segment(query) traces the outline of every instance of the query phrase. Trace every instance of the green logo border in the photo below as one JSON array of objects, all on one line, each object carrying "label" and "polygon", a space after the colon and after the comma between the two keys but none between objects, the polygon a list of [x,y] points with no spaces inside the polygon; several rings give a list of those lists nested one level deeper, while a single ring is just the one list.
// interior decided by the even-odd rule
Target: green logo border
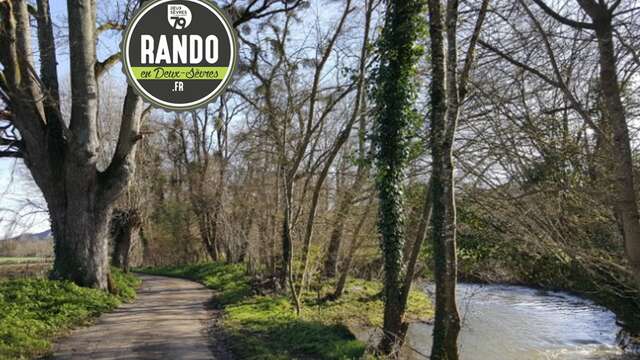
[{"label": "green logo border", "polygon": [[142,15],[146,9],[153,7],[173,0],[152,0],[144,3],[135,13],[128,23],[121,41],[121,53],[122,69],[127,79],[128,84],[134,89],[136,93],[146,101],[155,107],[170,111],[188,111],[202,108],[217,98],[223,92],[227,89],[230,83],[237,66],[238,58],[239,44],[236,31],[226,13],[214,3],[208,0],[185,0],[189,2],[199,3],[217,13],[230,31],[232,41],[231,46],[233,53],[230,66],[227,69],[227,76],[214,92],[199,101],[195,104],[188,106],[176,106],[163,104],[159,102],[150,95],[145,94],[146,90],[133,78],[130,71],[131,67],[128,62],[128,57],[129,53],[126,47],[127,41],[133,28],[132,24],[136,22]]}]

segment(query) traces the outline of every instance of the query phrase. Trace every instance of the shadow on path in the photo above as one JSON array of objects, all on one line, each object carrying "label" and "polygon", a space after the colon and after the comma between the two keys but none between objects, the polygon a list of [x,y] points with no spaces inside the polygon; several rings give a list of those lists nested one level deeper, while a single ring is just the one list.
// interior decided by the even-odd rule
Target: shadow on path
[{"label": "shadow on path", "polygon": [[111,313],[102,315],[93,326],[77,329],[68,336],[55,343],[53,355],[47,358],[56,360],[71,359],[88,359],[95,360],[118,359],[171,359],[190,360],[213,359],[231,359],[230,355],[221,348],[220,344],[212,344],[210,340],[210,328],[219,314],[209,306],[213,295],[212,291],[197,283],[181,279],[147,275],[140,275],[143,282],[136,301],[130,304],[126,304]]}]

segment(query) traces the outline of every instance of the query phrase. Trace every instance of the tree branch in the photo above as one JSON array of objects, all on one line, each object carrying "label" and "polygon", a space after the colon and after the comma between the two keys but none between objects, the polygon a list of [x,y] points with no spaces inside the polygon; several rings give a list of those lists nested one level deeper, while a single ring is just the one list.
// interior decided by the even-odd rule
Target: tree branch
[{"label": "tree branch", "polygon": [[0,150],[0,158],[23,158],[24,156],[22,152],[23,151],[8,151]]},{"label": "tree branch", "polygon": [[532,0],[535,4],[539,6],[543,11],[556,20],[565,25],[580,29],[591,29],[591,30],[595,29],[595,25],[591,23],[583,22],[576,21],[565,17],[556,12],[548,6],[546,4],[543,0]]},{"label": "tree branch", "polygon": [[467,85],[472,65],[474,62],[476,46],[480,35],[481,30],[488,8],[489,0],[483,0],[478,15],[474,29],[466,54],[462,71],[461,72],[459,80],[459,101],[463,102],[467,92]]},{"label": "tree branch", "polygon": [[41,56],[41,66],[40,70],[42,82],[49,99],[47,100],[48,106],[55,108],[59,112],[59,88],[57,70],[57,63],[55,43],[53,32],[53,26],[50,13],[49,0],[37,0],[38,5],[36,18],[38,26],[38,43]]},{"label": "tree branch", "polygon": [[552,79],[538,70],[517,60],[498,49],[482,40],[483,39],[479,39],[478,42],[481,46],[497,55],[501,58],[516,66],[521,68],[537,76],[549,84],[555,87],[560,87],[560,84],[556,81]]},{"label": "tree branch", "polygon": [[246,9],[235,21],[234,19],[233,26],[236,28],[242,24],[254,19],[258,19],[273,15],[280,13],[287,12],[295,9],[305,2],[302,0],[297,0],[293,5],[289,5],[288,1],[284,0],[282,2],[285,6],[282,8],[267,11],[275,2],[267,1],[263,1],[262,5],[258,8],[254,10],[251,10],[252,6],[258,1],[254,0]]},{"label": "tree branch", "polygon": [[128,184],[130,176],[134,173],[135,167],[135,145],[141,139],[140,132],[140,124],[143,114],[148,112],[143,111],[142,102],[131,86],[128,86],[123,107],[121,124],[119,133],[118,142],[112,159],[109,165],[105,171],[99,174],[100,192],[102,200],[107,201],[115,200]]},{"label": "tree branch", "polygon": [[96,28],[96,35],[98,36],[102,34],[103,32],[111,30],[124,30],[126,26],[123,24],[118,23],[114,22],[107,22],[102,24]]},{"label": "tree branch", "polygon": [[98,78],[116,64],[120,61],[121,57],[121,53],[119,52],[111,55],[103,61],[101,62],[96,62],[95,69],[96,78]]}]

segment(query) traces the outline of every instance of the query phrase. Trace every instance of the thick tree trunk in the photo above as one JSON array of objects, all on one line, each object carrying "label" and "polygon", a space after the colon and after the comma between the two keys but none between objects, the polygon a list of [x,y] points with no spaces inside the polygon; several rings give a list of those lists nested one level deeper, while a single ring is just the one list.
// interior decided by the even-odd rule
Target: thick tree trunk
[{"label": "thick tree trunk", "polygon": [[91,208],[93,197],[86,194],[62,194],[76,201],[68,201],[65,208],[49,208],[53,235],[55,260],[51,277],[55,279],[64,279],[73,281],[78,285],[103,289],[107,289],[108,263],[108,225],[111,207],[103,205],[98,208]]},{"label": "thick tree trunk", "polygon": [[139,99],[129,87],[126,95],[117,147],[112,160],[107,169],[101,173],[96,167],[99,145],[97,133],[98,89],[96,75],[95,26],[95,0],[68,0],[69,26],[69,48],[71,68],[71,114],[68,127],[61,119],[56,64],[56,56],[49,4],[47,0],[39,0],[37,4],[38,42],[40,53],[40,79],[34,76],[29,13],[26,1],[0,2],[0,54],[8,99],[3,100],[11,111],[10,122],[19,130],[21,137],[20,146],[25,162],[48,204],[55,247],[55,260],[51,277],[72,280],[79,285],[107,289],[108,261],[107,236],[111,205],[123,190],[135,166],[132,161],[141,113]]}]

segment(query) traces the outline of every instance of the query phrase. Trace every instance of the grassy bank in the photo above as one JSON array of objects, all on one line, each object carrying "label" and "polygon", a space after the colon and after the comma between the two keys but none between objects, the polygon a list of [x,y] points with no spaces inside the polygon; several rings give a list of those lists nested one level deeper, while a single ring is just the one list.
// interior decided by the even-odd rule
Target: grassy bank
[{"label": "grassy bank", "polygon": [[73,327],[82,324],[104,312],[114,309],[123,301],[131,300],[135,295],[135,289],[139,284],[139,280],[132,275],[128,275],[114,269],[112,273],[117,295],[112,295],[103,291],[79,287],[72,283],[64,281],[55,281],[44,279],[25,279],[0,281],[0,359],[29,359],[46,353],[51,348],[51,340]]},{"label": "grassy bank", "polygon": [[[325,298],[332,288],[330,283],[304,294],[304,306],[302,314],[297,317],[287,298],[279,295],[253,295],[250,281],[243,266],[214,263],[188,266],[147,270],[148,273],[188,278],[200,282],[217,291],[217,302],[225,307],[225,315],[223,321],[224,328],[229,337],[230,346],[235,355],[244,359],[281,359],[300,358],[349,359],[362,357],[366,349],[366,344],[358,341],[348,329],[349,325],[360,327],[381,327],[383,304],[379,295],[381,288],[380,283],[354,280],[349,283],[342,299],[328,302]],[[409,318],[430,318],[432,314],[431,306],[426,296],[418,291],[411,293],[408,314]]]}]

